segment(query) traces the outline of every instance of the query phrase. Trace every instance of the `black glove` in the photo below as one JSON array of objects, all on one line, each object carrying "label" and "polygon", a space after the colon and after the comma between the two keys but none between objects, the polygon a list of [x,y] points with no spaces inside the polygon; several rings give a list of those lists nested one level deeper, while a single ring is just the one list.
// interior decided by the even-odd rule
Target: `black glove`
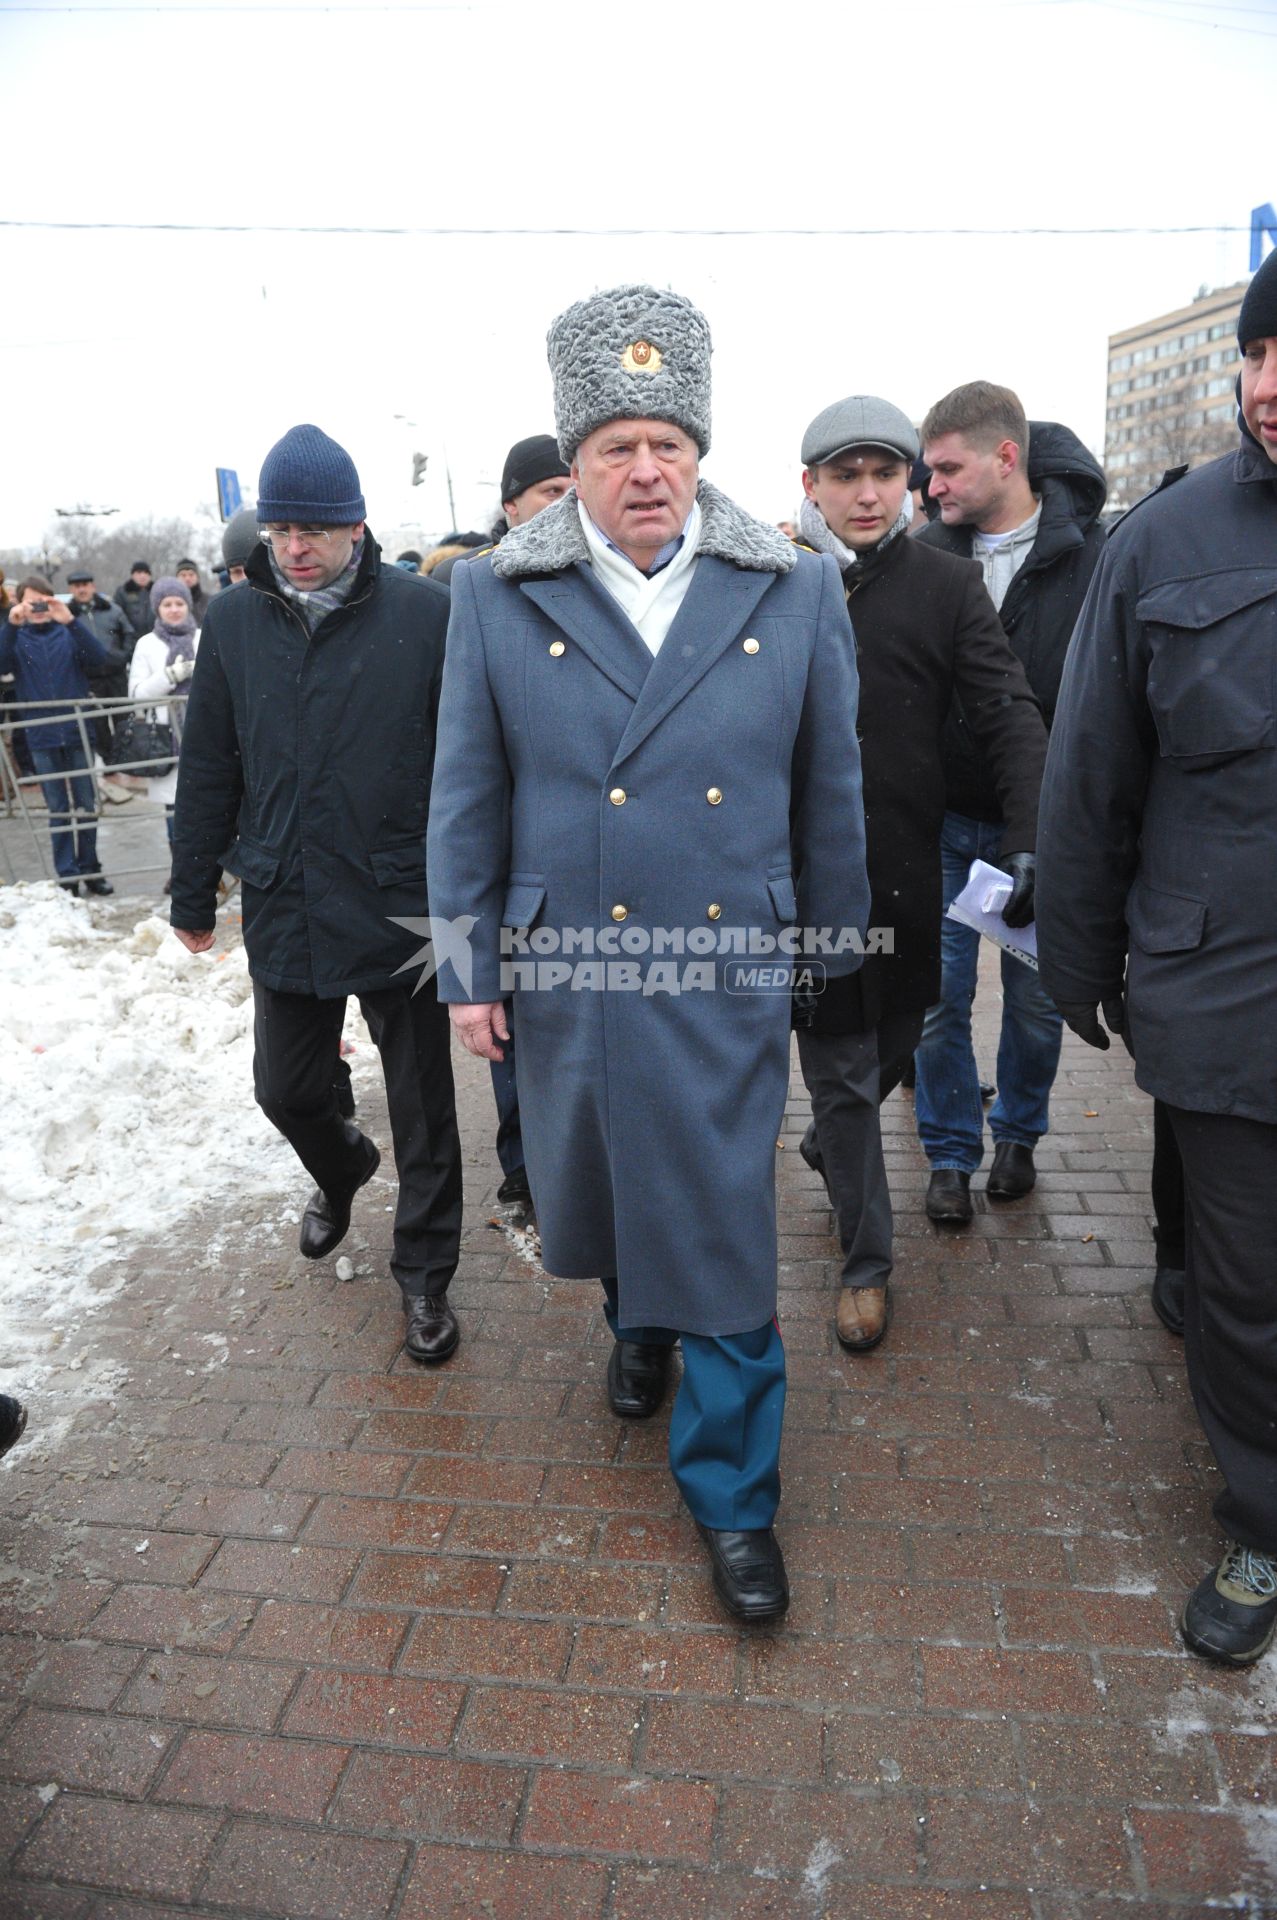
[{"label": "black glove", "polygon": [[[1108,1034],[1100,1024],[1099,1011],[1094,1003],[1057,1003],[1059,1012],[1070,1029],[1088,1044],[1100,1050],[1108,1050],[1110,1043]],[[1123,998],[1119,995],[1101,1002],[1104,1019],[1109,1031],[1125,1038],[1125,1011]]]},{"label": "black glove", "polygon": [[1023,928],[1034,920],[1036,865],[1036,857],[1034,853],[1020,852],[1007,856],[1004,864],[1013,881],[1012,891],[1002,911],[1003,922],[1010,928]]}]

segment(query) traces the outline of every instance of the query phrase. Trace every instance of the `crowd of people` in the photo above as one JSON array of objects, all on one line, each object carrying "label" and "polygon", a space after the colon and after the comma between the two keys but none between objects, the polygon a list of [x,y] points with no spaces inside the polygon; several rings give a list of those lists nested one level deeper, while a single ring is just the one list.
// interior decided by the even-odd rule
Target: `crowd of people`
[{"label": "crowd of people", "polygon": [[[316,1183],[300,1224],[300,1252],[318,1260],[338,1247],[381,1152],[355,1123],[337,1060],[346,997],[357,995],[383,1062],[398,1182],[392,1262],[414,1361],[446,1364],[462,1334],[448,1294],[460,1247],[462,1182],[449,1035],[491,1065],[502,1199],[536,1217],[548,1271],[597,1281],[612,1335],[606,1394],[618,1418],[649,1419],[667,1396],[673,1346],[683,1359],[670,1419],[669,1462],[730,1616],[765,1623],[789,1605],[776,1518],[786,1362],[778,1325],[774,1145],[787,1094],[792,1027],[812,1112],[801,1153],[826,1183],[843,1255],[833,1326],[848,1355],[873,1352],[891,1330],[893,1227],[878,1111],[907,1080],[930,1170],[924,1209],[941,1234],[965,1231],[990,1132],[989,1202],[1011,1207],[1033,1188],[1065,1024],[1095,1047],[1120,1033],[1155,1104],[1156,1312],[1187,1341],[1188,1380],[1223,1477],[1221,1559],[1186,1600],[1181,1631],[1193,1652],[1235,1665],[1259,1658],[1277,1628],[1277,1304],[1263,1208],[1277,1140],[1277,906],[1267,876],[1274,830],[1277,448],[1277,256],[1255,274],[1240,313],[1239,449],[1193,474],[1177,473],[1109,531],[1102,469],[1067,425],[1029,418],[1011,389],[974,380],[937,399],[918,428],[888,395],[839,396],[794,436],[804,498],[794,528],[760,523],[700,475],[711,419],[710,328],[689,300],[645,286],[616,287],[568,307],[547,336],[557,429],[510,448],[497,528],[383,561],[351,455],[313,424],[293,427],[266,456],[256,504],[226,530],[235,582],[208,602],[196,581],[137,569],[109,604],[80,580],[74,614],[25,581],[0,656],[27,689],[119,673],[174,726],[172,927],[193,953],[213,945],[220,874],[238,875],[255,1005],[255,1096]],[[979,936],[945,912],[979,859],[1001,869],[1004,928],[1036,926],[1039,969],[1005,952],[995,1086],[982,1084],[971,1037]],[[63,878],[103,890],[84,829]],[[759,956],[790,956],[774,992],[752,988]],[[43,748],[50,776],[74,783],[77,763]],[[115,613],[131,623],[132,655],[104,623]]]}]

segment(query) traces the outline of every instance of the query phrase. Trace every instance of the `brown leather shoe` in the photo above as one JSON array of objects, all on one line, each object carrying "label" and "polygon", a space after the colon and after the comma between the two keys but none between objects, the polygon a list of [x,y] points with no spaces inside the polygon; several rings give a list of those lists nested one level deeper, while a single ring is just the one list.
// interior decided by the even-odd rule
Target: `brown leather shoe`
[{"label": "brown leather shoe", "polygon": [[885,1337],[892,1315],[890,1288],[885,1286],[881,1288],[842,1288],[836,1314],[836,1331],[839,1342],[849,1352],[865,1352],[875,1348]]}]

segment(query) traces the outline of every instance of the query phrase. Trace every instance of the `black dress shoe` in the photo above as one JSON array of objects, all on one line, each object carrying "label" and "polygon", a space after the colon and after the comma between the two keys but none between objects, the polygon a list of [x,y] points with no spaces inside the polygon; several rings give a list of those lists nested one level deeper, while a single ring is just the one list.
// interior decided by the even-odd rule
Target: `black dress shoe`
[{"label": "black dress shoe", "polygon": [[27,1424],[27,1413],[25,1408],[17,1399],[0,1393],[0,1456],[8,1452],[21,1436]]},{"label": "black dress shoe", "polygon": [[380,1152],[367,1136],[360,1135],[366,1154],[366,1168],[351,1188],[341,1195],[330,1195],[317,1188],[303,1215],[299,1237],[299,1248],[304,1257],[315,1260],[324,1257],[340,1243],[348,1231],[354,1194],[372,1178],[380,1163]]},{"label": "black dress shoe", "polygon": [[84,891],[87,895],[102,896],[109,896],[114,894],[115,890],[113,884],[102,875],[91,875],[83,878],[82,883]]},{"label": "black dress shoe", "polygon": [[1185,1273],[1183,1269],[1159,1263],[1151,1289],[1151,1304],[1159,1319],[1169,1333],[1183,1338],[1185,1325]]},{"label": "black dress shoe", "polygon": [[982,1104],[987,1105],[991,1103],[996,1096],[997,1089],[992,1083],[979,1082],[979,1092]]},{"label": "black dress shoe", "polygon": [[659,1408],[665,1396],[667,1383],[669,1351],[666,1347],[626,1340],[616,1340],[609,1358],[607,1372],[607,1388],[610,1407],[617,1416],[630,1419],[649,1418]]},{"label": "black dress shoe", "polygon": [[432,1296],[405,1296],[403,1304],[407,1319],[405,1349],[411,1359],[421,1364],[435,1364],[448,1359],[457,1348],[460,1335],[458,1322],[446,1295]]},{"label": "black dress shoe", "polygon": [[746,1623],[763,1623],[783,1617],[789,1606],[789,1586],[782,1553],[773,1529],[725,1530],[709,1528],[697,1523],[708,1549],[714,1590],[727,1611],[736,1619]]},{"label": "black dress shoe", "polygon": [[519,1205],[530,1209],[532,1205],[532,1198],[526,1167],[520,1167],[515,1169],[502,1180],[497,1192],[496,1199],[499,1204]]},{"label": "black dress shoe", "polygon": [[1001,1201],[1021,1198],[1033,1189],[1036,1179],[1032,1148],[1010,1141],[998,1141],[995,1145],[992,1163],[986,1189],[990,1198]]},{"label": "black dress shoe", "polygon": [[925,1200],[925,1212],[930,1220],[947,1224],[966,1224],[973,1218],[973,1206],[969,1191],[970,1177],[968,1173],[954,1169],[941,1169],[933,1172],[930,1179]]},{"label": "black dress shoe", "polygon": [[65,878],[58,881],[58,886],[73,896],[78,898],[80,883],[77,878]]}]

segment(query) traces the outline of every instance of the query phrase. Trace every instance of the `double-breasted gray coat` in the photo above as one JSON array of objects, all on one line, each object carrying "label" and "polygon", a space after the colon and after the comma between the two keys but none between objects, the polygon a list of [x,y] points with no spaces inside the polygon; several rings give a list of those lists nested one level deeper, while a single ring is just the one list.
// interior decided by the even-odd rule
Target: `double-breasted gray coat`
[{"label": "double-breasted gray coat", "polygon": [[[548,1270],[567,1277],[617,1276],[621,1323],[721,1336],[762,1327],[776,1308],[775,1151],[789,1076],[789,991],[750,978],[748,956],[704,952],[754,934],[763,947],[791,924],[863,935],[868,908],[856,719],[857,683],[852,634],[836,564],[798,550],[701,481],[702,524],[692,585],[655,659],[591,569],[573,492],[454,575],[429,829],[429,907],[435,919],[473,918],[471,980],[441,967],[440,998],[484,1003],[502,997],[501,929],[520,932],[514,1013],[524,1142]],[[854,970],[860,955],[849,946],[823,957],[831,974]],[[630,962],[632,981],[598,969]]]}]

